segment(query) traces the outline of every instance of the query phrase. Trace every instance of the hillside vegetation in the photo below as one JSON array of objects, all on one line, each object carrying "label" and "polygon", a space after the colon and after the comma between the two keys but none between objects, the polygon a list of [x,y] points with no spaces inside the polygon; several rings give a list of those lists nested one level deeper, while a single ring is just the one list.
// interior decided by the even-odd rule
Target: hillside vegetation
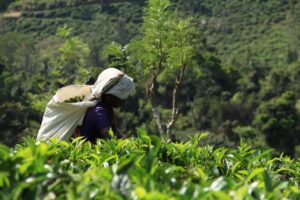
[{"label": "hillside vegetation", "polygon": [[[171,133],[182,139],[203,130],[211,131],[206,142],[216,145],[237,146],[241,140],[259,147],[267,145],[292,156],[296,156],[300,141],[299,127],[300,101],[299,91],[300,81],[299,52],[300,48],[299,13],[300,3],[295,0],[279,1],[275,0],[239,1],[211,0],[196,1],[175,0],[171,2],[160,0],[144,1],[140,0],[130,1],[96,1],[63,0],[59,1],[0,1],[2,11],[11,12],[20,12],[20,16],[11,17],[4,14],[0,19],[0,117],[1,143],[12,145],[25,135],[36,135],[46,103],[58,88],[69,84],[80,83],[93,84],[100,71],[107,67],[118,67],[134,77],[137,82],[137,90],[119,113],[120,130],[134,136],[136,127],[143,127],[151,134],[158,134],[157,122],[152,115],[153,104],[159,110],[163,119],[168,119],[174,110],[171,104],[174,81],[179,70],[179,48],[175,43],[180,36],[180,30],[185,39],[185,51],[188,65],[177,94],[177,107],[179,111]],[[157,77],[156,102],[150,102],[145,91],[151,82],[149,75],[153,70],[149,63],[160,56],[144,47],[160,48],[154,45],[157,40],[162,41],[167,47],[159,50],[166,50],[161,58],[164,62]],[[158,14],[153,22],[155,26],[151,27],[147,21],[153,8]],[[155,2],[157,7],[151,7],[151,2]],[[158,7],[165,2],[167,7]],[[164,21],[162,16],[168,16]]]}]

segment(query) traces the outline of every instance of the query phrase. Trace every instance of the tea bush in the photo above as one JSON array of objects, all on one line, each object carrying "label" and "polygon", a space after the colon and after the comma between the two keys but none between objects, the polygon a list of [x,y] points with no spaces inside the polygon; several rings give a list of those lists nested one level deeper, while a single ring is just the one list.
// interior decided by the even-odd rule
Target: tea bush
[{"label": "tea bush", "polygon": [[300,179],[300,162],[283,156],[274,156],[272,149],[254,149],[242,142],[237,149],[231,149],[223,147],[217,148],[207,145],[199,146],[200,141],[206,134],[196,135],[186,142],[182,143],[163,142],[159,138],[147,135],[145,131],[138,129],[137,138],[98,140],[96,144],[92,144],[80,138],[75,139],[70,143],[52,140],[50,143],[38,142],[31,138],[13,148],[9,148],[3,145],[0,146],[0,199],[7,199],[237,199],[300,199],[299,183]]}]

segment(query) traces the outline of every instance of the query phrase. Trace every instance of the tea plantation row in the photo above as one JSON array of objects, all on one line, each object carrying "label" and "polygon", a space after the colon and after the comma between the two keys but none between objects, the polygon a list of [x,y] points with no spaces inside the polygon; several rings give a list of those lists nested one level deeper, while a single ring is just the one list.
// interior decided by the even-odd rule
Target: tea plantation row
[{"label": "tea plantation row", "polygon": [[3,145],[0,146],[0,199],[131,199],[233,199],[237,200],[244,199],[300,199],[300,162],[283,156],[275,157],[271,149],[254,149],[243,143],[236,149],[218,148],[211,146],[198,146],[205,134],[195,136],[185,143],[162,142],[158,137],[150,137],[143,131],[139,129],[137,138],[100,140],[94,145],[81,139],[75,139],[71,143],[54,141],[50,143],[37,142],[33,139],[27,139],[25,143],[18,145],[11,149]]}]

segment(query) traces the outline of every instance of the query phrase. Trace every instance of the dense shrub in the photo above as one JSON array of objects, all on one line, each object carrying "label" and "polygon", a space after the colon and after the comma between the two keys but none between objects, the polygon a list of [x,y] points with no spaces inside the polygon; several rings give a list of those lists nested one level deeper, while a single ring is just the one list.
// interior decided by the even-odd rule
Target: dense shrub
[{"label": "dense shrub", "polygon": [[196,199],[289,199],[296,199],[300,197],[300,192],[298,187],[300,179],[299,172],[299,160],[294,161],[287,157],[274,157],[271,150],[254,149],[243,143],[236,149],[216,148],[209,146],[197,146],[204,135],[196,135],[185,143],[163,143],[156,137],[150,137],[143,131],[139,129],[137,138],[122,139],[100,140],[94,145],[76,138],[72,143],[54,141],[50,143],[36,142],[32,139],[27,139],[25,143],[18,145],[11,149],[5,146],[0,146],[0,198],[5,199],[64,198],[85,199],[91,198],[96,199]]}]

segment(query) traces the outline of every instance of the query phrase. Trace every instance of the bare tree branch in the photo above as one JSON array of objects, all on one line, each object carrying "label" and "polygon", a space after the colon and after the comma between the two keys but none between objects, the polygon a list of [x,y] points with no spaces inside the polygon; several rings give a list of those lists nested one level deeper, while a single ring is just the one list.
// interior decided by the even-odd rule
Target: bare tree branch
[{"label": "bare tree branch", "polygon": [[148,91],[148,95],[149,95],[152,108],[152,113],[157,125],[160,136],[163,138],[164,130],[163,124],[162,122],[162,118],[161,114],[158,109],[158,105],[157,100],[155,94],[157,94],[157,76],[159,72],[159,71],[162,67],[162,61],[163,59],[161,58],[156,69],[153,70],[151,75],[150,86]]},{"label": "bare tree branch", "polygon": [[177,107],[177,93],[182,82],[183,78],[186,68],[186,64],[182,64],[184,65],[181,68],[181,72],[179,76],[178,74],[174,85],[172,97],[172,113],[170,121],[167,124],[167,129],[166,133],[168,138],[169,138],[171,130],[173,127],[176,121],[179,109]]},{"label": "bare tree branch", "polygon": [[164,129],[162,123],[162,119],[161,114],[158,110],[157,107],[153,106],[152,109],[153,116],[156,121],[156,124],[159,130],[160,135],[163,139]]}]

